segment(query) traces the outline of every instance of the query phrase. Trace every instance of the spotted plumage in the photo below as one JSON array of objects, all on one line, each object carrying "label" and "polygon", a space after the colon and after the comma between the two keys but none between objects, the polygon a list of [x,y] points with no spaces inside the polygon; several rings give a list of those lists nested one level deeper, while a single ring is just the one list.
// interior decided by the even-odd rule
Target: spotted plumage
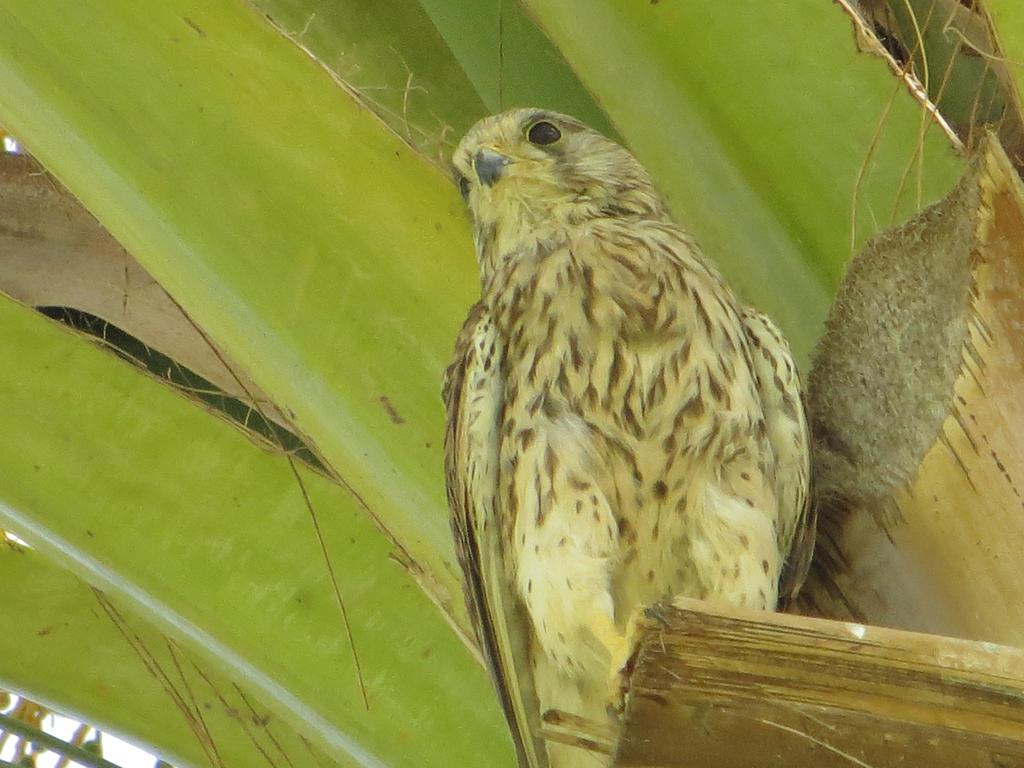
[{"label": "spotted plumage", "polygon": [[472,216],[481,276],[481,297],[462,330],[445,381],[447,478],[452,518],[470,612],[512,728],[522,766],[596,766],[602,762],[579,748],[545,742],[540,736],[541,713],[551,708],[601,722],[606,718],[609,684],[631,652],[631,619],[644,607],[677,594],[768,610],[800,586],[813,542],[813,519],[807,514],[808,440],[796,369],[785,341],[768,318],[741,304],[689,235],[675,224],[646,172],[628,152],[570,117],[538,110],[516,110],[480,121],[461,142],[452,161]]}]

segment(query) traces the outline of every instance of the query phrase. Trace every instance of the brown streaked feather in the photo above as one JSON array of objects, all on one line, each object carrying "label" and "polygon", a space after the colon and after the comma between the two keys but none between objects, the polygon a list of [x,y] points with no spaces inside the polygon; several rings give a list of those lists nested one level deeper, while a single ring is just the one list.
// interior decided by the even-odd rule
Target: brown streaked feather
[{"label": "brown streaked feather", "polygon": [[780,600],[784,603],[795,597],[803,584],[810,566],[815,546],[817,516],[812,504],[810,490],[810,440],[798,373],[788,345],[772,321],[764,314],[747,308],[741,317],[751,345],[752,363],[768,435],[776,457],[776,494],[780,507],[780,547],[788,553],[780,580],[779,591]]},{"label": "brown streaked feather", "polygon": [[447,491],[456,550],[464,576],[464,596],[483,657],[498,694],[511,731],[519,764],[523,768],[547,768],[546,749],[540,737],[540,713],[529,660],[528,615],[516,596],[510,577],[511,569],[505,561],[497,512],[500,415],[504,398],[504,383],[501,369],[502,342],[482,303],[475,304],[457,340],[454,361],[446,371],[442,393],[448,417],[445,441]]}]

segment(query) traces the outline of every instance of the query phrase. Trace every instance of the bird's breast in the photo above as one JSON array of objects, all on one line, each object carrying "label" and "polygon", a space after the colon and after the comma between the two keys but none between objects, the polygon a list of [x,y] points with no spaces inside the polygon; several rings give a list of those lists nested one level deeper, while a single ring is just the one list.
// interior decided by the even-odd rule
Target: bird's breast
[{"label": "bird's breast", "polygon": [[637,317],[648,311],[642,299],[628,306],[621,297],[597,289],[595,278],[578,269],[537,274],[536,283],[514,290],[503,319],[503,333],[506,339],[506,355],[503,367],[517,391],[532,392],[538,402],[557,402],[575,412],[600,421],[608,417],[639,438],[647,418],[656,415],[671,391],[679,398],[695,385],[691,355],[695,338],[675,327],[669,332],[636,333]]}]

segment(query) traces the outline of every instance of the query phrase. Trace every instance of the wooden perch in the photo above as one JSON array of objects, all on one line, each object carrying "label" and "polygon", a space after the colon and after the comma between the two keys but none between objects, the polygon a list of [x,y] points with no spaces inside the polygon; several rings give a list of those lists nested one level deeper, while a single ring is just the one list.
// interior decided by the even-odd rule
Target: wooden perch
[{"label": "wooden perch", "polygon": [[613,765],[623,768],[815,768],[826,766],[880,768],[919,766],[948,768],[1024,766],[1024,650],[822,619],[712,607],[698,601],[679,601],[642,625],[640,648],[627,695],[623,729]]}]

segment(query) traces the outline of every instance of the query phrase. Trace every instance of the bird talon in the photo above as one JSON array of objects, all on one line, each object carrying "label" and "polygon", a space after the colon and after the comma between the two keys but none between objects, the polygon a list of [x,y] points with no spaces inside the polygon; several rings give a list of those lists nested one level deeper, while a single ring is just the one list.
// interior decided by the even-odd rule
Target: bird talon
[{"label": "bird talon", "polygon": [[624,713],[626,706],[626,694],[628,687],[625,683],[624,675],[620,672],[613,672],[610,676],[607,682],[608,687],[605,706],[607,714],[614,719],[619,717]]},{"label": "bird talon", "polygon": [[643,613],[646,618],[661,625],[663,629],[670,629],[670,624],[662,604],[655,604],[644,608]]}]

